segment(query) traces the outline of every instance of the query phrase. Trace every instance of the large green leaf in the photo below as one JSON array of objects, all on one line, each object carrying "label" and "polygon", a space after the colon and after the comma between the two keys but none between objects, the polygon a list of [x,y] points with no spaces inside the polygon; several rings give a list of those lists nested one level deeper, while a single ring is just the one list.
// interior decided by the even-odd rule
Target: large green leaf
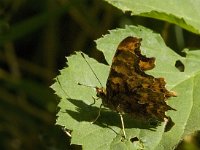
[{"label": "large green leaf", "polygon": [[[199,69],[200,71],[199,60],[200,52],[198,51],[193,52],[187,51],[187,57],[185,58],[178,55],[165,45],[160,35],[154,33],[150,30],[143,27],[128,26],[124,29],[111,30],[109,34],[96,41],[98,49],[102,51],[109,65],[111,64],[112,58],[119,43],[123,39],[128,36],[133,36],[140,37],[143,39],[141,47],[142,53],[147,55],[149,57],[156,56],[156,68],[147,72],[157,77],[164,77],[167,83],[167,88],[177,92],[178,97],[169,99],[169,105],[176,109],[178,111],[168,111],[167,113],[172,119],[175,124],[169,131],[165,132],[164,131],[166,124],[164,122],[157,126],[150,125],[147,120],[147,123],[141,122],[128,115],[124,115],[125,129],[127,136],[127,140],[122,140],[122,135],[120,119],[117,113],[105,108],[101,111],[101,117],[93,124],[90,123],[97,116],[101,100],[99,100],[93,105],[93,98],[91,97],[96,95],[95,86],[101,86],[90,68],[79,52],[67,58],[67,67],[61,70],[61,75],[57,76],[57,81],[52,87],[61,99],[59,104],[60,110],[57,115],[57,124],[63,126],[67,129],[72,131],[72,135],[71,144],[83,145],[83,149],[103,150],[108,149],[146,149],[171,149],[175,147],[183,137],[184,135],[189,134],[199,129],[200,117],[198,110],[200,103],[199,99],[200,95],[198,91],[200,83]],[[109,66],[99,63],[95,60],[86,56],[85,57],[91,66],[101,82],[105,86],[109,71]],[[185,66],[185,72],[180,72],[175,66],[177,59],[183,62]],[[88,85],[93,87],[87,87],[82,85],[78,85],[78,83]],[[133,142],[129,139],[136,139],[140,139]]]},{"label": "large green leaf", "polygon": [[126,11],[131,11],[132,15],[137,15],[149,17],[167,21],[178,25],[190,31],[195,33],[200,34],[200,6],[200,1],[196,0],[169,0],[165,1],[155,0],[104,0],[125,12]]}]

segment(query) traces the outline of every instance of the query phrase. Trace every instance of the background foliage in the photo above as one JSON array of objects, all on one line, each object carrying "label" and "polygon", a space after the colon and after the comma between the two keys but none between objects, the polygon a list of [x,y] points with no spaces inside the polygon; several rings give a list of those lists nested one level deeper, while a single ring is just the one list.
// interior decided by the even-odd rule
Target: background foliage
[{"label": "background foliage", "polygon": [[[58,70],[66,65],[64,56],[69,56],[75,50],[81,50],[100,61],[105,62],[102,53],[96,50],[93,40],[97,39],[103,34],[107,33],[109,29],[114,29],[117,27],[124,27],[125,24],[131,24],[135,25],[139,24],[149,28],[156,32],[160,33],[168,46],[179,54],[184,55],[181,51],[186,47],[191,49],[195,49],[200,46],[199,40],[199,36],[191,33],[175,25],[165,22],[143,17],[134,16],[130,17],[129,13],[124,14],[120,11],[108,4],[100,0],[84,0],[58,0],[54,1],[50,0],[46,0],[35,2],[35,0],[1,0],[0,5],[0,96],[0,149],[67,149],[78,149],[81,147],[69,146],[69,137],[65,134],[61,128],[54,125],[56,119],[55,115],[57,111],[58,98],[53,93],[49,87],[53,82],[53,78],[58,74]],[[196,147],[198,144],[199,138],[192,138],[189,146]],[[198,11],[190,10],[188,12],[197,18],[196,22],[198,23]],[[179,8],[183,4],[173,4]],[[183,144],[182,147],[187,147],[188,145]],[[196,5],[193,1],[190,4]]]}]

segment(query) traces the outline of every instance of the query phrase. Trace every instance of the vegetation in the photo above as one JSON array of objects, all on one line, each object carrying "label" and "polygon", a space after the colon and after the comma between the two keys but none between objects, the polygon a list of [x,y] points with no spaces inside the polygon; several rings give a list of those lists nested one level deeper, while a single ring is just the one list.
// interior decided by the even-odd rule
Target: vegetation
[{"label": "vegetation", "polygon": [[[86,1],[76,0],[71,1],[65,0],[59,0],[55,1],[45,0],[36,3],[32,0],[18,0],[14,1],[2,0],[0,4],[0,85],[0,127],[1,149],[82,149],[127,149],[199,149],[200,145],[199,134],[199,119],[198,110],[200,105],[198,92],[200,79],[199,73],[200,69],[199,64],[199,39],[200,29],[199,12],[200,2],[190,0],[161,2],[157,0],[147,1],[125,0],[104,0]],[[139,138],[135,142],[129,141],[122,142],[119,134],[121,130],[119,117],[116,113],[103,108],[100,118],[94,125],[90,123],[97,115],[101,99],[92,106],[93,101],[92,96],[96,95],[94,89],[77,85],[78,82],[88,85],[100,86],[90,69],[81,56],[79,52],[74,53],[74,51],[82,51],[91,57],[85,56],[104,86],[107,79],[112,58],[117,46],[122,39],[130,35],[143,38],[142,47],[143,53],[150,57],[156,57],[156,68],[149,73],[157,77],[164,77],[167,82],[167,88],[177,92],[178,97],[169,100],[169,105],[178,110],[168,112],[175,124],[168,132],[164,132],[165,123],[152,130],[147,129],[133,118],[125,115],[125,130],[130,139],[135,137]],[[67,67],[61,70],[61,75],[56,76],[65,65],[65,56],[67,56]],[[58,96],[49,88],[50,84]],[[95,47],[94,40],[96,40],[97,47]]]}]

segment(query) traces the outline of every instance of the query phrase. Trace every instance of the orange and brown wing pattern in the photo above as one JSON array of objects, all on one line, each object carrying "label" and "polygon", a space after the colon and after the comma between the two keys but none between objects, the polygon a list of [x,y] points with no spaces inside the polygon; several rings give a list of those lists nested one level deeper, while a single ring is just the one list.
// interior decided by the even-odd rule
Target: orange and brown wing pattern
[{"label": "orange and brown wing pattern", "polygon": [[111,109],[115,110],[122,113],[127,113],[143,117],[154,117],[163,120],[167,117],[165,114],[166,110],[174,109],[166,104],[166,99],[172,96],[176,96],[174,92],[168,91],[165,87],[165,82],[163,78],[155,78],[152,76],[145,73],[144,71],[152,69],[155,67],[155,57],[149,58],[141,54],[140,47],[142,38],[131,37],[127,37],[120,43],[113,58],[112,64],[111,66],[110,73],[107,80],[106,89],[102,95],[103,104]]}]

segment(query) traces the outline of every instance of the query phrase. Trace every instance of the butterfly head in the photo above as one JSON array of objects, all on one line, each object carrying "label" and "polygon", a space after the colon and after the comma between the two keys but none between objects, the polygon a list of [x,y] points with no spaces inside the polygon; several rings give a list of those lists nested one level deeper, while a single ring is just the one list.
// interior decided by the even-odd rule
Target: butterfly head
[{"label": "butterfly head", "polygon": [[96,91],[97,95],[96,96],[100,98],[105,99],[106,97],[106,89],[102,87],[101,88],[97,87],[96,86]]}]

